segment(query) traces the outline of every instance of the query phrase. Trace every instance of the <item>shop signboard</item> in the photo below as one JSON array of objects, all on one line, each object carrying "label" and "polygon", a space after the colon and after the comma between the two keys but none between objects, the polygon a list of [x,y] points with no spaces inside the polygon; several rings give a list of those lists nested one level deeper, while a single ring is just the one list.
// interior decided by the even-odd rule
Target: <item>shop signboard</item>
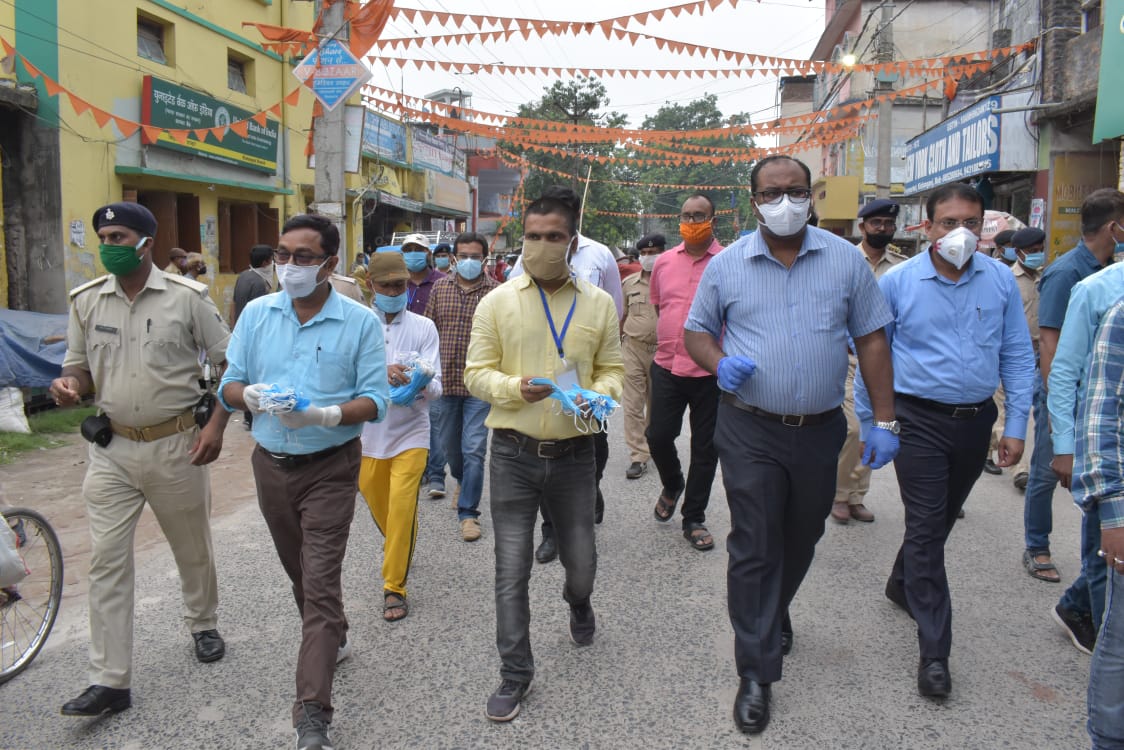
[{"label": "shop signboard", "polygon": [[152,76],[145,76],[143,80],[142,123],[164,129],[187,129],[195,131],[228,126],[233,121],[246,121],[248,132],[244,138],[228,128],[220,139],[208,132],[201,141],[193,131],[184,144],[165,132],[161,132],[153,141],[142,131],[142,143],[194,155],[269,174],[276,174],[280,126],[279,121],[269,118],[264,126],[250,118],[256,114],[198,92]]},{"label": "shop signboard", "polygon": [[454,176],[454,167],[456,162],[454,145],[445,139],[431,134],[419,128],[413,127],[411,131],[412,147],[412,161],[414,165],[421,168],[428,169],[450,176]]},{"label": "shop signboard", "polygon": [[997,171],[1000,167],[1000,118],[992,111],[1000,107],[1000,97],[992,96],[978,102],[918,136],[907,144],[905,184],[906,195],[930,190],[944,184],[987,172]]},{"label": "shop signboard", "polygon": [[425,174],[425,203],[433,207],[448,209],[460,213],[467,213],[470,209],[470,193],[468,183],[461,180],[428,170]]},{"label": "shop signboard", "polygon": [[1124,0],[1103,0],[1101,7],[1101,14],[1103,30],[1098,86],[1092,142],[1097,143],[1105,139],[1124,136],[1124,99],[1119,96],[1119,81],[1115,76],[1124,66]]},{"label": "shop signboard", "polygon": [[311,52],[292,72],[305,85],[309,87],[326,110],[330,111],[357,91],[361,85],[371,78],[372,74],[369,68],[365,65],[339,40],[330,39]]},{"label": "shop signboard", "polygon": [[408,163],[406,127],[402,123],[392,120],[374,112],[367,110],[364,130],[362,151],[364,155],[376,158],[382,158],[402,164]]}]

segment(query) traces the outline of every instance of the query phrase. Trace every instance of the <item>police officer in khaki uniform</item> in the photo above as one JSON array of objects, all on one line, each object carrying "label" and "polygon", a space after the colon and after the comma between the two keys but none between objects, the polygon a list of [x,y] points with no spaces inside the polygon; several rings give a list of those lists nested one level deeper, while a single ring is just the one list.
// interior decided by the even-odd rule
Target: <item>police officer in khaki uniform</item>
[{"label": "police officer in khaki uniform", "polygon": [[[846,525],[851,519],[869,524],[875,520],[874,514],[863,504],[870,482],[870,467],[862,465],[859,435],[859,423],[855,415],[853,387],[857,361],[853,350],[849,355],[849,366],[843,406],[847,422],[846,438],[838,459],[836,492],[831,513],[834,522]],[[858,216],[862,240],[855,245],[863,254],[876,278],[880,278],[889,268],[908,259],[891,242],[895,234],[900,205],[887,199],[876,199],[860,209]]]},{"label": "police officer in khaki uniform", "polygon": [[640,256],[641,271],[625,278],[622,282],[625,316],[622,320],[622,353],[625,369],[623,396],[625,441],[630,453],[630,465],[626,472],[627,479],[637,479],[645,473],[650,455],[645,435],[648,425],[648,413],[651,389],[650,372],[657,345],[657,314],[649,298],[649,286],[652,269],[658,256],[664,252],[666,242],[663,234],[650,234],[641,238],[635,246]]},{"label": "police officer in khaki uniform", "polygon": [[94,391],[99,413],[109,419],[83,426],[90,443],[88,471],[83,485],[92,543],[89,577],[90,636],[90,687],[62,708],[63,715],[94,716],[131,707],[131,663],[134,599],[133,532],[146,501],[170,544],[180,573],[186,623],[193,636],[197,660],[205,663],[223,658],[226,646],[216,629],[217,583],[209,522],[210,492],[208,464],[218,458],[229,413],[217,408],[202,430],[197,426],[193,408],[200,402],[200,350],[214,363],[223,364],[230,333],[202,284],[155,268],[151,248],[158,227],[153,214],[137,203],[115,203],[97,210],[93,218],[102,264],[111,273],[72,291],[66,352],[61,377],[53,381],[49,391],[59,406],[76,405],[84,394]]}]

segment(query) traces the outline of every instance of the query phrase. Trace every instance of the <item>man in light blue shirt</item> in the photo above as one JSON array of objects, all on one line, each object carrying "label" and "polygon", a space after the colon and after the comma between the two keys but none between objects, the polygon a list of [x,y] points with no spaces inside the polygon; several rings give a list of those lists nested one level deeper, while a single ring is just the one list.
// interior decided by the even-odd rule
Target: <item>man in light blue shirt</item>
[{"label": "man in light blue shirt", "polygon": [[734,706],[734,723],[744,734],[763,732],[770,718],[771,684],[781,678],[783,656],[792,646],[793,636],[787,610],[809,568],[834,499],[837,461],[847,430],[841,406],[848,369],[848,335],[852,336],[859,361],[869,374],[879,425],[873,431],[864,460],[875,469],[893,459],[897,446],[889,352],[882,328],[892,319],[867,262],[853,245],[807,223],[812,205],[808,166],[786,155],[759,160],[751,174],[755,214],[762,227],[712,258],[703,272],[684,329],[684,347],[699,366],[716,375],[722,391],[714,440],[719,457],[733,527],[728,540],[728,607],[735,634],[736,667],[741,680]]},{"label": "man in light blue shirt", "polygon": [[[1022,456],[1035,372],[1034,354],[1018,288],[1009,268],[975,249],[983,221],[983,197],[963,183],[951,183],[935,190],[927,200],[925,230],[932,243],[928,250],[892,268],[878,282],[895,317],[886,330],[892,351],[897,414],[901,424],[901,449],[894,464],[905,509],[905,536],[886,587],[886,596],[916,619],[920,653],[917,683],[920,695],[944,699],[952,689],[948,663],[951,644],[951,602],[944,561],[944,547],[959,512],[984,467],[998,410],[992,398],[1001,379],[1006,392],[1006,420],[998,451],[998,466],[1014,466]],[[864,440],[871,423],[870,399],[862,377],[856,379],[855,404]]]},{"label": "man in light blue shirt", "polygon": [[[382,324],[371,310],[335,292],[328,282],[339,259],[339,232],[329,219],[314,215],[298,215],[286,221],[274,259],[281,292],[254,299],[241,314],[227,352],[228,365],[218,393],[227,410],[246,409],[254,413],[253,434],[258,444],[251,458],[260,506],[302,617],[302,641],[296,672],[297,697],[292,710],[298,749],[330,746],[329,727],[332,718],[331,691],[336,662],[349,654],[340,578],[357,492],[361,453],[359,437],[364,423],[383,420],[387,411],[389,394]],[[308,400],[285,412],[270,395],[272,385]]]}]

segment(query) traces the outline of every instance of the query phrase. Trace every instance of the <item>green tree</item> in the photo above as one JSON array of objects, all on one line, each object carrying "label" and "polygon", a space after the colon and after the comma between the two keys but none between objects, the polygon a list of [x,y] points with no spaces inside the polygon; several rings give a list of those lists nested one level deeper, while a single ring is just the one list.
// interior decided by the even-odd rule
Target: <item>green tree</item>
[{"label": "green tree", "polygon": [[[736,229],[748,229],[755,225],[750,205],[751,201],[748,188],[753,161],[748,151],[755,146],[751,136],[689,138],[690,132],[723,127],[750,124],[750,115],[743,113],[725,117],[719,109],[716,95],[710,94],[686,103],[668,103],[643,121],[642,130],[679,131],[686,135],[681,144],[651,144],[673,156],[699,152],[682,146],[710,146],[728,149],[747,149],[745,158],[734,158],[722,164],[692,164],[684,166],[670,166],[655,164],[638,168],[639,181],[646,183],[697,186],[696,189],[650,187],[642,196],[644,212],[651,214],[677,213],[688,196],[696,192],[707,194],[714,202],[718,210],[736,208],[736,214],[723,214],[716,224],[716,236],[726,243],[736,237]],[[678,221],[674,219],[644,221],[644,231],[656,231],[662,228],[669,239],[678,236]],[[744,189],[706,189],[718,186],[745,185]],[[654,156],[650,151],[637,152],[637,157]]]},{"label": "green tree", "polygon": [[[525,148],[510,142],[500,142],[500,148],[520,154],[531,164],[568,175],[569,179],[553,173],[531,169],[524,182],[524,197],[529,203],[551,185],[568,184],[580,197],[585,193],[582,233],[611,247],[632,243],[639,235],[638,216],[641,205],[638,190],[618,183],[637,180],[634,170],[623,164],[597,163],[591,156],[626,156],[625,152],[615,143],[593,144],[576,142],[557,146],[573,155],[562,156]],[[626,115],[608,110],[609,100],[604,86],[598,79],[580,76],[570,81],[557,81],[545,89],[541,100],[520,105],[518,117],[574,124],[617,128],[626,127]],[[522,231],[521,222],[513,222],[512,231],[517,238]],[[626,213],[630,216],[611,216],[601,212]],[[515,206],[516,211],[521,216],[522,206]]]}]

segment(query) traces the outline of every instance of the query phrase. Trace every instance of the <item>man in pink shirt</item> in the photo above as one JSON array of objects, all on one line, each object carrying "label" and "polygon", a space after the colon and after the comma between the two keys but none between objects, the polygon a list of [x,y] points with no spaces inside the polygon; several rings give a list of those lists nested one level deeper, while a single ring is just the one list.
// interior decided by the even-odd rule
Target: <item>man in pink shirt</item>
[{"label": "man in pink shirt", "polygon": [[[680,232],[683,242],[659,256],[650,277],[650,300],[658,314],[657,349],[651,371],[651,407],[647,437],[650,454],[660,476],[663,489],[653,511],[658,521],[667,522],[673,517],[680,495],[684,495],[682,510],[683,535],[695,550],[711,550],[715,542],[703,523],[717,464],[713,439],[720,394],[716,378],[694,362],[683,345],[683,329],[700,279],[711,258],[724,249],[713,235],[714,205],[709,197],[697,192],[684,202],[681,213]],[[685,482],[675,442],[681,431],[684,411],[690,407],[691,451],[689,471]]]}]

